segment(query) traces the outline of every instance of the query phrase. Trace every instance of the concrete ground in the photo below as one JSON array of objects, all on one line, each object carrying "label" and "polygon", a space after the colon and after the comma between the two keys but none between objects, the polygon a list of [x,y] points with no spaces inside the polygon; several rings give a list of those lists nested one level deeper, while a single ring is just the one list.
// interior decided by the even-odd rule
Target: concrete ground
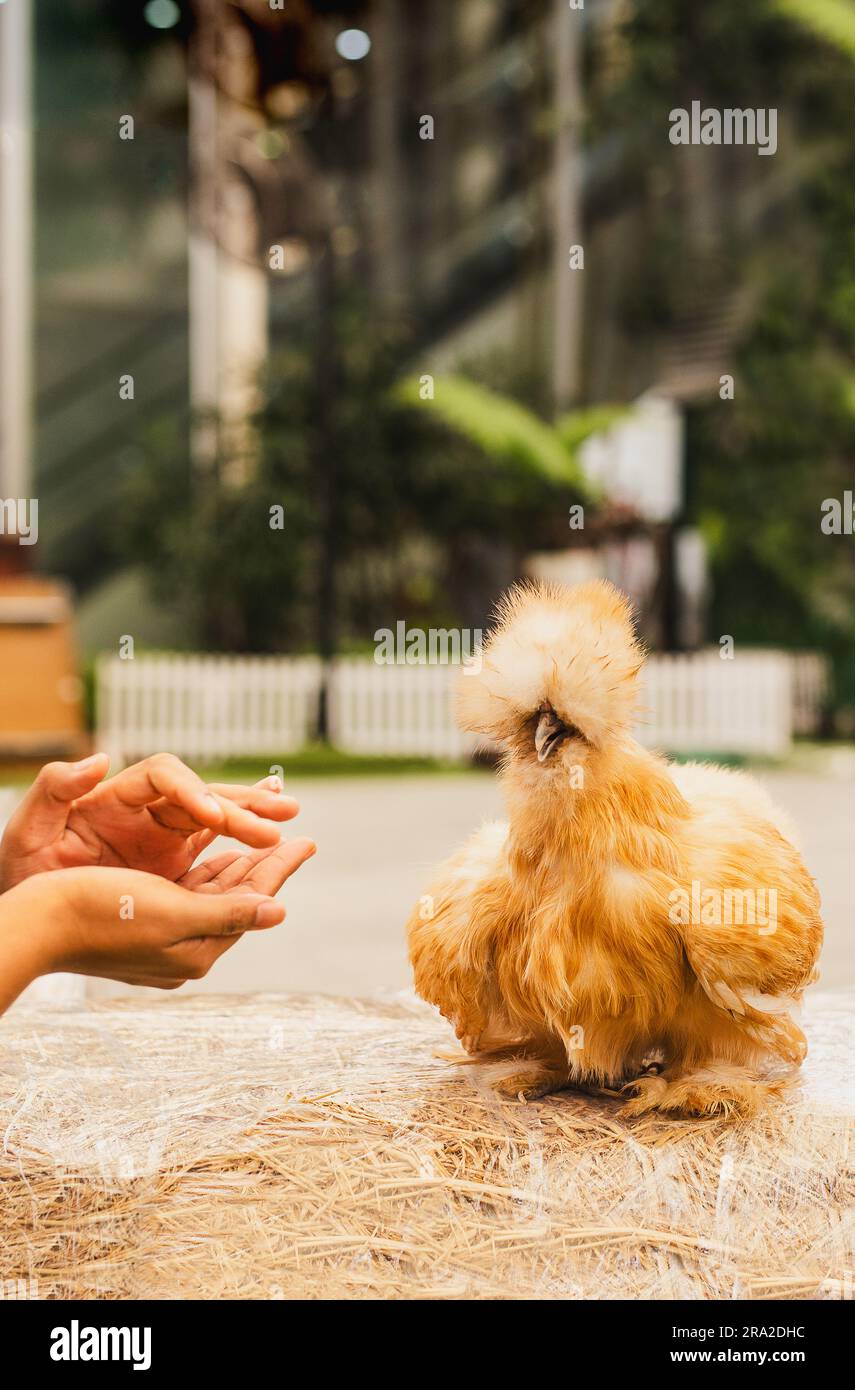
[{"label": "concrete ground", "polygon": [[[185,986],[189,991],[316,991],[361,996],[400,990],[410,985],[402,928],[413,904],[428,885],[434,866],[457,846],[482,819],[502,814],[495,778],[485,771],[458,775],[352,779],[314,779],[288,785],[304,808],[294,828],[316,837],[320,851],[283,890],[289,918],[273,932],[247,935],[206,980]],[[847,765],[838,776],[774,770],[758,775],[798,824],[805,858],[821,887],[827,930],[822,973],[823,989],[855,988],[855,769]],[[98,985],[98,992],[127,991]]]}]

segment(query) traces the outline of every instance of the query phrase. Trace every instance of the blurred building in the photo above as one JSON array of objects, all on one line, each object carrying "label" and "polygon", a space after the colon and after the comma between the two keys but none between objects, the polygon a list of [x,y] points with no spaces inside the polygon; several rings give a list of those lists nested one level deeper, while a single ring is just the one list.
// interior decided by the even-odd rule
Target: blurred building
[{"label": "blurred building", "polygon": [[[23,499],[31,497],[32,233],[31,10],[29,0],[0,8],[0,127],[3,141],[0,150],[0,499]],[[7,523],[0,533],[0,546],[7,554],[4,567],[18,567],[21,557],[16,535]]]},{"label": "blurred building", "polygon": [[[178,421],[186,436],[188,404],[186,67],[181,37],[145,22],[145,4],[118,7],[95,0],[40,0],[35,9],[34,155],[35,209],[35,393],[34,471],[41,500],[40,564],[48,570],[70,576],[80,597],[84,624],[91,604],[109,627],[111,613],[133,610],[143,632],[152,616],[141,590],[122,573],[121,508],[125,481],[140,464],[143,429],[167,418]],[[174,448],[187,451],[179,432]]]},{"label": "blurred building", "polygon": [[[400,0],[345,4],[248,0],[232,5],[196,0],[196,26],[191,42],[191,162],[194,218],[193,247],[194,390],[198,400],[236,403],[237,381],[267,350],[268,334],[287,333],[318,258],[328,246],[338,264],[337,276],[370,291],[382,313],[404,315],[415,326],[418,347],[436,365],[511,344],[525,368],[550,372],[556,202],[555,131],[544,121],[559,75],[550,57],[556,26],[578,39],[579,24],[549,3],[437,0],[428,14]],[[582,325],[566,302],[561,337],[578,336]]]},{"label": "blurred building", "polygon": [[[338,285],[358,286],[373,313],[406,319],[421,369],[436,372],[499,353],[508,390],[518,384],[546,410],[585,400],[629,400],[649,390],[680,405],[708,386],[729,345],[735,308],[718,299],[687,305],[683,324],[656,344],[632,340],[618,314],[628,256],[640,230],[634,192],[624,177],[625,146],[611,137],[583,145],[583,53],[594,52],[600,89],[622,68],[619,27],[625,0],[605,0],[579,11],[559,0],[434,0],[428,9],[402,0],[164,0],[125,9],[97,0],[43,0],[38,9],[36,319],[37,476],[42,505],[42,564],[70,575],[80,590],[86,641],[94,647],[132,610],[139,640],[175,646],[194,639],[180,615],[153,608],[139,579],[124,568],[120,538],[124,484],[144,462],[147,434],[168,419],[178,468],[189,453],[199,468],[225,456],[236,482],[253,466],[252,416],[258,401],[258,376],[271,351],[287,343],[300,316],[322,322]],[[584,275],[571,265],[572,248],[583,246]]]},{"label": "blurred building", "polygon": [[0,673],[0,756],[39,756],[78,751],[82,736],[81,685],[77,676],[70,599],[66,587],[56,580],[27,573],[39,544],[40,500],[32,462],[33,268],[32,143],[32,15],[29,0],[0,7]]},{"label": "blurred building", "polygon": [[[691,302],[684,318],[695,326],[689,338],[681,321],[654,353],[621,339],[611,292],[616,156],[608,141],[583,149],[583,48],[597,47],[607,81],[626,5],[616,0],[583,12],[559,0],[436,0],[428,14],[401,0],[343,3],[243,0],[229,6],[198,0],[191,49],[191,163],[194,221],[191,249],[191,354],[194,403],[232,429],[238,476],[253,452],[239,425],[255,409],[254,381],[271,345],[287,339],[296,313],[329,314],[330,278],[363,287],[379,315],[402,316],[414,327],[418,369],[439,371],[499,353],[521,383],[538,382],[542,408],[564,409],[590,393],[612,399],[647,392],[636,424],[590,450],[591,472],[616,488],[623,524],[600,535],[584,559],[575,549],[567,564],[608,574],[629,589],[649,617],[649,637],[658,643],[694,646],[702,635],[705,583],[699,538],[674,531],[684,505],[682,406],[717,381],[735,317],[732,301]],[[514,577],[511,570],[494,576],[496,589]],[[203,454],[218,443],[210,434],[200,439]]]}]

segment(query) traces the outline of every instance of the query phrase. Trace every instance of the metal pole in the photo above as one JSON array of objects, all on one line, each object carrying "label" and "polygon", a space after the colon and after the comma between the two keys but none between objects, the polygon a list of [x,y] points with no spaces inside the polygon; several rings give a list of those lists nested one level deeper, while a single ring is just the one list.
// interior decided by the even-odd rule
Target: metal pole
[{"label": "metal pole", "polygon": [[219,57],[217,0],[197,0],[197,25],[189,62],[189,140],[191,191],[189,246],[189,303],[190,393],[193,415],[192,455],[195,465],[204,471],[212,466],[217,455],[220,370],[219,188],[218,139],[219,134],[217,77]]},{"label": "metal pole", "polygon": [[373,170],[369,213],[372,223],[372,257],[374,278],[380,298],[396,306],[406,290],[405,250],[402,225],[401,191],[407,182],[398,141],[398,125],[401,110],[405,28],[399,0],[376,0],[372,21],[372,47],[370,81],[370,132]]},{"label": "metal pole", "polygon": [[554,230],[554,271],[553,394],[557,411],[565,409],[576,401],[581,389],[581,358],[584,296],[583,285],[584,270],[571,268],[570,247],[583,244],[581,205],[581,148],[579,136],[582,112],[581,52],[583,11],[570,8],[567,0],[555,0],[553,25],[556,129],[553,172],[555,207]]},{"label": "metal pole", "polygon": [[31,78],[32,15],[31,0],[0,0],[0,498],[24,499],[31,497],[32,369],[32,249],[33,214]]},{"label": "metal pole", "polygon": [[229,94],[244,85],[251,64],[253,81],[257,75],[251,45],[232,7],[219,0],[196,0],[197,24],[191,55],[189,86],[189,134],[191,170],[189,265],[191,402],[196,420],[193,438],[193,457],[204,472],[220,455],[226,477],[236,485],[247,480],[258,453],[252,422],[259,405],[259,379],[267,354],[268,270],[256,261],[259,235],[249,193],[231,166],[241,158],[241,150],[265,125],[261,112],[242,108]]}]

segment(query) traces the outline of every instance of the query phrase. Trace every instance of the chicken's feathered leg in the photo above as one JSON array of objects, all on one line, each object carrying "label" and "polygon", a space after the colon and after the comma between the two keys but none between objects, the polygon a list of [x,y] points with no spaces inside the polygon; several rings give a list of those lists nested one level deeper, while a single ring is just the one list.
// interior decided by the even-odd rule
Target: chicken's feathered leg
[{"label": "chicken's feathered leg", "polygon": [[671,1115],[707,1117],[714,1116],[747,1118],[761,1110],[769,1099],[782,1093],[792,1084],[793,1076],[789,1074],[776,1078],[762,1077],[750,1068],[722,1063],[713,1063],[706,1067],[683,1073],[677,1069],[669,1076],[668,1069],[661,1075],[641,1076],[624,1088],[624,1093],[633,1096],[624,1107],[623,1113],[632,1117],[655,1110]]},{"label": "chicken's feathered leg", "polygon": [[557,1064],[553,1067],[547,1063],[533,1063],[524,1069],[516,1071],[495,1081],[493,1087],[497,1094],[505,1098],[529,1102],[568,1088],[570,1084],[570,1070]]}]

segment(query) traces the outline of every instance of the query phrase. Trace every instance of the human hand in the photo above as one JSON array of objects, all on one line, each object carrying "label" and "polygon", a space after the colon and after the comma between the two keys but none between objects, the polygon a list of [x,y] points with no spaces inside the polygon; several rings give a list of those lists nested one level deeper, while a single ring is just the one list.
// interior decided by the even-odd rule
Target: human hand
[{"label": "human hand", "polygon": [[110,763],[105,754],[97,754],[77,764],[52,763],[45,766],[11,818],[0,846],[0,893],[34,874],[64,868],[100,865],[149,871],[175,881],[187,872],[200,852],[218,835],[230,836],[254,848],[274,847],[280,835],[271,821],[286,821],[296,816],[299,806],[293,799],[282,795],[280,779],[271,776],[254,786],[207,785],[190,769],[171,754],[157,754],[103,781]]},{"label": "human hand", "polygon": [[2,922],[10,925],[0,933],[0,945],[8,950],[10,937],[25,941],[34,976],[63,971],[113,979],[130,984],[170,989],[207,974],[214,962],[240,939],[244,932],[273,927],[285,918],[284,906],[263,893],[236,886],[231,891],[199,893],[155,875],[127,869],[83,867],[31,876],[1,897]]},{"label": "human hand", "polygon": [[253,892],[273,897],[291,874],[316,852],[316,847],[311,840],[303,838],[291,841],[282,841],[273,849],[261,849],[249,852],[228,851],[205,860],[178,880],[180,885],[194,892],[205,894]]}]

